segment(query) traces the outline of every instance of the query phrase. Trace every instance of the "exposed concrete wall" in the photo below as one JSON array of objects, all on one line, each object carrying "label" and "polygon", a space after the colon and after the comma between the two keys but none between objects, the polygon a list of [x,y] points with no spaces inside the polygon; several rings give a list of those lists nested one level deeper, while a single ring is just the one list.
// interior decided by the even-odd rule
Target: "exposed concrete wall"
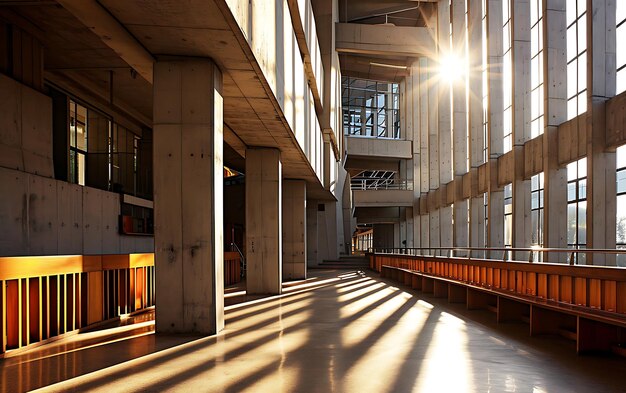
[{"label": "exposed concrete wall", "polygon": [[51,178],[53,177],[52,145],[52,102],[50,98],[39,92],[19,82],[0,73],[0,166]]},{"label": "exposed concrete wall", "polygon": [[283,189],[282,196],[282,264],[282,274],[283,280],[306,279],[306,182],[303,180],[284,180],[282,185]]},{"label": "exposed concrete wall", "polygon": [[0,234],[0,256],[62,255],[118,254],[154,252],[154,242],[152,237],[120,235],[118,225],[121,205],[118,194],[68,183],[11,169],[0,168]]}]

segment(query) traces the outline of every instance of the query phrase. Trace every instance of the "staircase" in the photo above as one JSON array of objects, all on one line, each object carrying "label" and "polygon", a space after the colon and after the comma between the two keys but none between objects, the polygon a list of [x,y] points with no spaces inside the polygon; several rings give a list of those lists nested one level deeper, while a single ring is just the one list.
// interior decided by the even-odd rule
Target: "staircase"
[{"label": "staircase", "polygon": [[342,256],[338,259],[334,260],[325,260],[321,262],[318,266],[318,268],[331,269],[338,269],[365,270],[369,268],[369,261],[368,257],[364,256],[354,255],[348,256]]}]

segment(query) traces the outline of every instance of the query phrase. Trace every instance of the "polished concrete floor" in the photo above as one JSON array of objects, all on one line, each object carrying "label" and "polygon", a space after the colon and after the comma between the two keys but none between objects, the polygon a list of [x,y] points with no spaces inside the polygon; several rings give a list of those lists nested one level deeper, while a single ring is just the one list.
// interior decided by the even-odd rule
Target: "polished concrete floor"
[{"label": "polished concrete floor", "polygon": [[87,391],[120,392],[128,391],[237,392],[463,392],[626,392],[626,359],[613,357],[577,356],[570,342],[551,337],[529,338],[527,326],[522,324],[495,325],[493,315],[477,311],[467,311],[462,307],[428,297],[380,279],[374,273],[312,270],[308,281],[288,284],[283,295],[252,300],[246,299],[235,289],[229,291],[230,298],[239,297],[242,302],[228,306],[226,312],[226,329],[217,336],[203,337],[154,335],[149,313],[130,324],[110,329],[75,335],[62,340],[0,361],[0,391],[19,392],[40,388],[44,391]]}]

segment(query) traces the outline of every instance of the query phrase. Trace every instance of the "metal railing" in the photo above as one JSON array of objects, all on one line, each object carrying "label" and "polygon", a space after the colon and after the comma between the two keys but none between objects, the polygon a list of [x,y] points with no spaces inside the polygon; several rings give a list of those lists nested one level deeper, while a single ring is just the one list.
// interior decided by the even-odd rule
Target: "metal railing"
[{"label": "metal railing", "polygon": [[[567,263],[572,266],[577,264],[579,254],[588,255],[600,254],[605,256],[616,255],[626,255],[626,249],[588,249],[525,247],[521,248],[503,247],[422,247],[414,248],[398,247],[390,248],[370,248],[369,253],[383,254],[440,257],[453,258],[464,258],[468,259],[477,258],[504,261],[527,262],[531,263],[546,260],[546,256],[551,254],[564,255]],[[513,259],[515,255],[521,253],[528,253],[528,257],[523,260]],[[545,262],[557,262],[551,258],[551,260]],[[484,255],[475,255],[480,253]]]},{"label": "metal railing", "polygon": [[409,180],[383,179],[351,179],[351,189],[354,190],[413,190],[413,182]]},{"label": "metal railing", "polygon": [[239,253],[240,258],[241,262],[241,277],[245,277],[246,273],[246,262],[244,254],[242,252],[235,242],[231,242],[231,251],[235,251]]}]

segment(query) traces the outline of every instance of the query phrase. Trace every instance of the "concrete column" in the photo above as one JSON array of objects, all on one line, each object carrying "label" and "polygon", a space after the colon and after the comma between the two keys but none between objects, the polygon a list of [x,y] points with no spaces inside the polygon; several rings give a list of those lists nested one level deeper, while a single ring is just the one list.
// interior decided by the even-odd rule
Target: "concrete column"
[{"label": "concrete column", "polygon": [[154,66],[154,126],[154,179],[156,290],[158,294],[156,313],[156,331],[169,333],[196,332],[204,334],[215,334],[224,327],[223,294],[223,134],[222,73],[210,59],[175,58],[157,61]]},{"label": "concrete column", "polygon": [[[606,152],[606,102],[614,95],[615,85],[615,1],[600,2],[587,0],[587,21],[588,31],[587,94],[588,100],[586,118],[587,170],[587,248],[616,248],[616,161],[615,152]],[[586,258],[586,264],[603,265],[615,265],[615,257],[589,254]]]},{"label": "concrete column", "polygon": [[316,200],[307,200],[306,207],[306,235],[307,267],[316,266],[319,264],[318,255],[318,224],[317,215],[318,205]]},{"label": "concrete column", "polygon": [[[503,73],[502,60],[502,0],[488,0],[488,6],[487,21],[489,34],[488,41],[489,90],[489,108],[488,133],[489,137],[488,150],[489,155],[487,168],[488,194],[488,236],[487,243],[488,247],[504,247],[504,195],[502,186],[498,184],[497,160],[503,153],[503,88],[502,77]],[[492,253],[490,257],[497,258],[501,257],[501,253]]]},{"label": "concrete column", "polygon": [[283,262],[283,270],[282,274],[283,280],[291,280],[306,279],[306,227],[306,182],[303,180],[284,180],[282,187],[283,192],[282,209],[283,226],[282,224],[283,242],[282,252]]},{"label": "concrete column", "polygon": [[[452,120],[453,128],[453,171],[456,189],[460,190],[459,184],[462,184],[463,175],[468,172],[468,137],[466,83],[465,79],[470,72],[466,69],[461,80],[456,81],[453,86],[453,116]],[[453,44],[453,50],[461,59],[468,55],[467,46],[467,27],[465,11],[466,4],[465,0],[453,0],[452,6]],[[453,246],[465,247],[469,246],[469,227],[467,211],[469,205],[467,200],[458,201],[454,202],[453,218]],[[458,67],[465,67],[463,64]],[[463,252],[458,255],[465,255]]]},{"label": "concrete column", "polygon": [[[567,247],[567,172],[565,167],[561,167],[558,162],[558,126],[567,120],[566,103],[566,23],[565,2],[558,0],[544,0],[546,6],[543,20],[544,38],[544,98],[545,127],[543,137],[544,202],[544,247],[557,248]],[[544,262],[566,262],[567,255],[545,254]]]},{"label": "concrete column", "polygon": [[[531,221],[530,180],[524,178],[524,143],[530,139],[531,135],[530,124],[531,120],[530,67],[530,5],[528,0],[513,1],[512,28],[513,35],[512,39],[513,89],[513,134],[514,180],[512,185],[513,193],[513,236],[512,243],[513,247],[529,247],[531,242],[532,225]],[[518,252],[513,254],[513,259],[520,260],[528,260],[529,256],[527,252]]]},{"label": "concrete column", "polygon": [[[433,88],[429,89],[431,94],[435,94],[438,101],[437,111],[438,121],[438,127],[431,128],[431,146],[438,141],[438,165],[433,165],[433,157],[431,154],[431,172],[436,171],[438,175],[438,179],[431,179],[431,190],[435,186],[434,182],[437,182],[436,189],[442,184],[447,184],[453,180],[453,168],[452,123],[450,101],[451,87],[445,80],[439,80],[437,84],[437,89]],[[444,1],[438,4],[437,8],[439,20],[439,55],[442,56],[454,49],[449,47],[450,9],[448,3]]]},{"label": "concrete column", "polygon": [[282,188],[280,150],[267,148],[248,148],[246,152],[246,231],[247,294],[280,294],[282,289]]},{"label": "concrete column", "polygon": [[[468,113],[470,138],[469,146],[470,162],[470,171],[472,179],[472,186],[471,195],[477,195],[478,175],[478,167],[484,163],[483,153],[484,145],[483,119],[482,58],[482,1],[469,1],[469,8],[468,28],[469,34],[468,40],[469,44],[468,59],[468,64],[471,71],[468,75],[469,97]],[[484,230],[485,223],[483,202],[483,198],[470,198],[469,245],[473,247],[485,247]],[[482,257],[484,253],[472,252],[473,257]]]},{"label": "concrete column", "polygon": [[[484,201],[482,197],[475,197],[470,199],[470,247],[486,247],[485,228]],[[474,257],[485,257],[484,253],[479,251],[475,251],[470,254]]]}]

